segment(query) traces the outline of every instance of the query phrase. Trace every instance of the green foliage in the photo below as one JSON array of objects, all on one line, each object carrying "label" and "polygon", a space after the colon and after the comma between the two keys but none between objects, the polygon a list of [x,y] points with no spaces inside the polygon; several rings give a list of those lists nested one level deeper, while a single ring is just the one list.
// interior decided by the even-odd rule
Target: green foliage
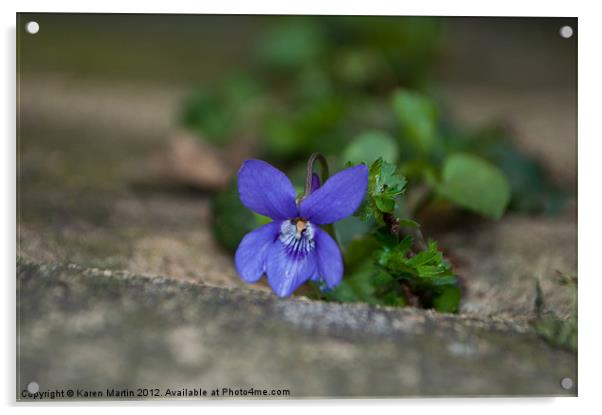
[{"label": "green foliage", "polygon": [[503,171],[509,182],[512,192],[509,208],[514,211],[530,213],[541,213],[553,215],[561,213],[567,201],[567,194],[550,181],[545,170],[539,161],[534,157],[521,151],[513,145],[504,129],[494,125],[483,128],[476,133],[471,141],[473,145],[472,150],[493,162]]},{"label": "green foliage", "polygon": [[432,150],[437,138],[437,109],[434,103],[424,95],[417,92],[403,89],[398,89],[393,96],[393,110],[402,128],[402,141],[411,144],[416,151],[420,154],[427,154]]},{"label": "green foliage", "polygon": [[[366,302],[372,304],[403,307],[409,303],[408,295],[417,300],[420,307],[433,308],[440,312],[453,313],[458,311],[461,298],[461,289],[451,267],[444,259],[436,244],[430,241],[426,249],[415,254],[412,251],[412,238],[407,236],[400,241],[383,230],[377,233],[379,242],[378,248],[374,249],[374,245],[369,247],[373,250],[369,256],[365,252],[357,259],[358,246],[349,246],[345,252],[345,263],[348,268],[346,276],[342,283],[334,289],[324,294],[328,300],[343,302]],[[363,240],[361,244],[368,243]]]},{"label": "green foliage", "polygon": [[192,131],[197,133],[213,143],[220,145],[229,141],[239,124],[245,121],[245,114],[248,110],[250,102],[260,95],[261,87],[258,81],[247,76],[235,74],[225,78],[221,84],[215,85],[200,86],[190,92],[183,106],[181,116],[181,123]]},{"label": "green foliage", "polygon": [[412,251],[413,238],[408,235],[399,241],[396,237],[391,237],[386,230],[380,230],[381,233],[387,233],[385,237],[378,238],[382,243],[382,248],[376,252],[378,264],[396,277],[409,279],[416,278],[421,279],[453,277],[453,273],[450,266],[443,259],[442,253],[438,251],[437,244],[433,241],[429,241],[426,249],[418,253],[411,255]]},{"label": "green foliage", "polygon": [[[389,163],[398,163],[398,171],[403,172],[416,188],[441,195],[454,204],[486,217],[499,218],[506,208],[531,213],[559,213],[563,208],[566,196],[547,180],[545,172],[535,159],[518,150],[498,127],[486,128],[474,133],[457,128],[443,107],[429,93],[428,75],[437,56],[442,33],[436,19],[417,17],[323,17],[297,16],[267,19],[260,32],[252,56],[244,70],[192,91],[183,106],[180,121],[187,128],[218,145],[244,137],[257,137],[261,140],[257,156],[285,163],[303,161],[315,150],[343,161],[372,163],[379,156]],[[459,152],[481,158],[483,162],[469,162],[479,166],[480,172],[463,181],[466,170],[454,155]],[[486,161],[496,165],[505,179],[493,168],[482,168]],[[391,203],[386,199],[377,201],[386,212]],[[419,209],[428,210],[431,204],[423,204]],[[506,180],[510,186],[510,202],[508,198]]]},{"label": "green foliage", "polygon": [[[401,19],[394,17],[345,16],[327,18],[324,23],[328,29],[329,49],[331,57],[330,64],[335,72],[343,74],[342,78],[348,82],[363,86],[379,84],[390,87],[400,84],[418,88],[427,79],[431,68],[436,59],[441,38],[440,24],[436,19],[425,17],[405,17]],[[353,74],[345,78],[344,74]]]},{"label": "green foliage", "polygon": [[384,132],[375,130],[365,132],[356,137],[346,148],[343,152],[343,160],[356,164],[363,162],[369,164],[379,158],[388,163],[396,163],[398,155],[398,147],[396,141],[388,134]]},{"label": "green foliage", "polygon": [[433,308],[440,312],[447,313],[456,313],[459,311],[459,307],[462,293],[460,288],[457,284],[457,282],[453,282],[455,283],[446,284],[440,287],[438,292],[433,301]]},{"label": "green foliage", "polygon": [[375,295],[375,291],[374,278],[377,274],[378,270],[371,262],[366,261],[358,268],[352,272],[348,272],[342,282],[332,290],[328,291],[323,294],[326,300],[348,303],[361,302],[371,304],[383,304]]},{"label": "green foliage", "polygon": [[[429,241],[423,249],[416,249],[412,235],[399,236],[398,226],[406,226],[415,229],[420,226],[413,220],[384,219],[385,214],[391,216],[398,210],[399,197],[405,189],[406,182],[404,177],[396,173],[396,167],[379,158],[369,166],[369,184],[365,204],[361,213],[363,219],[370,223],[381,224],[370,235],[352,241],[343,252],[347,276],[341,284],[333,290],[325,294],[327,299],[344,302],[354,302],[358,301],[391,306],[405,306],[411,300],[426,308],[434,308],[439,311],[453,313],[458,311],[461,297],[461,291],[456,277],[450,265],[444,258],[435,241]],[[395,221],[398,227],[392,229],[388,222]]]},{"label": "green foliage", "polygon": [[368,261],[371,261],[373,252],[379,247],[379,244],[372,234],[369,233],[361,237],[355,239],[351,241],[343,252],[343,257],[346,268],[346,270],[352,273],[361,268],[364,263]]},{"label": "green foliage", "polygon": [[503,214],[510,199],[510,187],[504,175],[496,166],[481,158],[467,154],[451,154],[444,162],[441,181],[437,187],[438,194],[449,199],[458,205],[467,208],[490,218],[499,219]]},{"label": "green foliage", "polygon": [[[443,255],[438,249],[436,242],[430,240],[425,249],[416,253],[412,250],[413,238],[408,235],[400,240],[387,234],[386,237],[381,237],[383,244],[381,248],[376,251],[376,261],[393,279],[386,287],[390,290],[400,285],[405,287],[411,293],[417,297],[422,307],[435,309],[442,312],[457,312],[459,306],[461,294],[457,279],[449,263],[444,259]],[[389,232],[380,229],[380,233]]]},{"label": "green foliage", "polygon": [[392,213],[395,209],[397,198],[405,192],[406,180],[404,176],[396,173],[396,166],[386,162],[379,158],[369,166],[369,177],[367,193],[364,202],[358,211],[358,215],[367,223],[374,221],[379,224],[383,224],[383,213]]},{"label": "green foliage", "polygon": [[226,106],[222,98],[218,95],[202,89],[196,89],[189,97],[185,103],[181,121],[183,125],[196,132],[211,141],[219,144],[227,141],[231,133],[236,120],[233,113],[226,111]]},{"label": "green foliage", "polygon": [[325,99],[317,99],[309,102],[292,112],[283,112],[270,114],[265,120],[262,136],[264,150],[268,156],[283,160],[289,160],[297,158],[301,154],[308,155],[315,151],[330,153],[336,148],[341,148],[337,130],[340,120],[344,117],[346,108],[344,102],[334,97],[329,97]]}]

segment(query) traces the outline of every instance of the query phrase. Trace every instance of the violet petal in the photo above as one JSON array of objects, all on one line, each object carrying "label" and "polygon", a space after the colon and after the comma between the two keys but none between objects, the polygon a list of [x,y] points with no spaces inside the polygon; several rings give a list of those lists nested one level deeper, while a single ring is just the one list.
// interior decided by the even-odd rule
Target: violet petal
[{"label": "violet petal", "polygon": [[258,213],[269,217],[276,220],[292,218],[297,215],[297,209],[295,199],[296,195],[293,185],[284,173],[267,163],[260,160],[246,160],[239,171],[238,176],[238,187],[241,202],[248,208]]},{"label": "violet petal", "polygon": [[280,297],[288,297],[302,284],[312,277],[316,273],[317,265],[314,250],[302,255],[298,255],[291,254],[284,244],[278,240],[272,244],[268,252],[266,260],[266,271],[269,283],[274,293]]},{"label": "violet petal", "polygon": [[245,236],[240,243],[235,254],[235,263],[237,271],[243,280],[250,283],[258,281],[265,272],[265,262],[267,253],[272,244],[278,237],[281,222],[275,221],[262,226],[247,234]]},{"label": "violet petal", "polygon": [[341,282],[343,273],[343,262],[341,252],[337,244],[327,232],[321,229],[316,227],[314,237],[316,244],[316,252],[318,271],[321,280],[325,281],[327,286],[331,289],[338,285]]},{"label": "violet petal", "polygon": [[351,215],[359,207],[366,192],[368,184],[368,168],[364,165],[359,165],[345,169],[332,176],[318,189],[302,200],[299,208],[301,217],[306,219],[313,223],[324,225],[332,223]]}]

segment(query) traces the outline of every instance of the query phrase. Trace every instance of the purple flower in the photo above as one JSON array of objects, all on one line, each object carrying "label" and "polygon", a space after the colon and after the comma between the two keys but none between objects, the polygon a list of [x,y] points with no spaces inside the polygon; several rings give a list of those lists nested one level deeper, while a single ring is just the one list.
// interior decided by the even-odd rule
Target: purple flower
[{"label": "purple flower", "polygon": [[256,160],[246,160],[238,172],[238,187],[241,201],[248,208],[262,215],[270,217],[273,221],[247,234],[242,240],[235,255],[236,268],[242,279],[250,283],[257,282],[265,273],[274,292],[281,297],[289,296],[302,284],[308,280],[321,281],[330,289],[341,283],[343,271],[342,255],[337,244],[326,231],[322,230],[318,225],[327,225],[351,215],[359,206],[366,192],[368,183],[368,170],[366,166],[360,165],[345,169],[331,177],[320,187],[316,176],[312,180],[311,188],[312,192],[297,204],[294,187],[284,173],[264,161]]}]

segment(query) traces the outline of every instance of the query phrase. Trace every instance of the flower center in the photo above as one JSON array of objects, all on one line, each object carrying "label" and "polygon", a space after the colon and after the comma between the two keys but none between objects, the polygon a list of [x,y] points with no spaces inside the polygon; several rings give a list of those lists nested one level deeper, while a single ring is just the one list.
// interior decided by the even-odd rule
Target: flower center
[{"label": "flower center", "polygon": [[314,234],[314,229],[310,222],[302,218],[297,218],[284,221],[281,226],[279,239],[286,247],[290,255],[303,255],[311,251],[315,247]]},{"label": "flower center", "polygon": [[296,227],[296,232],[295,237],[298,241],[300,239],[302,235],[308,227],[308,222],[301,218],[298,218],[293,220],[293,224],[294,223]]}]

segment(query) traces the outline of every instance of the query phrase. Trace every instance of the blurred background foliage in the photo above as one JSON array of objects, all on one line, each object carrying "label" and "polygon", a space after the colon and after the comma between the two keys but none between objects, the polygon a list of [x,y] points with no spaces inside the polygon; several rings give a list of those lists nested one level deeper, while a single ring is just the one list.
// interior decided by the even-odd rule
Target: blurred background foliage
[{"label": "blurred background foliage", "polygon": [[[371,180],[386,180],[398,174],[404,185],[391,197],[368,195],[373,210],[363,210],[364,225],[350,219],[336,225],[338,240],[346,250],[346,282],[325,297],[341,301],[362,301],[403,306],[420,292],[416,301],[422,306],[452,312],[457,310],[460,297],[459,283],[434,242],[430,242],[418,253],[410,251],[415,240],[408,236],[373,244],[369,230],[383,223],[381,214],[394,214],[402,220],[429,224],[431,217],[454,219],[459,214],[468,213],[499,220],[507,209],[533,214],[556,214],[562,211],[566,198],[564,192],[548,181],[541,165],[533,158],[514,147],[503,125],[488,124],[476,129],[466,129],[456,123],[439,100],[431,75],[441,52],[443,28],[439,21],[431,18],[345,17],[287,17],[265,26],[252,49],[252,58],[247,66],[223,75],[218,82],[196,86],[182,106],[181,124],[199,137],[221,147],[244,136],[253,136],[259,142],[254,156],[286,168],[301,189],[305,159],[313,152],[323,152],[337,171],[347,163],[364,163],[379,168],[390,166],[390,172],[372,172]],[[229,249],[234,251],[243,235],[260,224],[261,220],[246,210],[238,200],[235,182],[215,198],[215,236]],[[362,253],[363,262],[351,267],[349,250]],[[401,200],[401,192],[408,180],[408,194]]]},{"label": "blurred background foliage", "polygon": [[[507,208],[521,212],[553,214],[561,212],[565,199],[564,193],[547,180],[543,168],[535,159],[515,148],[503,126],[492,124],[469,130],[455,123],[437,97],[437,91],[430,77],[441,51],[443,27],[438,20],[429,18],[345,17],[287,17],[265,26],[253,47],[253,58],[247,66],[232,73],[225,73],[218,82],[200,85],[191,91],[182,108],[181,121],[185,127],[195,132],[199,138],[220,146],[249,134],[259,141],[256,156],[295,171],[313,151],[324,153],[338,169],[348,162],[371,162],[379,157],[398,165],[398,170],[408,178],[410,193],[406,208],[408,216],[428,220],[429,213],[456,208],[494,219],[500,218]],[[234,250],[236,242],[226,244]],[[233,234],[229,229],[222,234]]]}]

